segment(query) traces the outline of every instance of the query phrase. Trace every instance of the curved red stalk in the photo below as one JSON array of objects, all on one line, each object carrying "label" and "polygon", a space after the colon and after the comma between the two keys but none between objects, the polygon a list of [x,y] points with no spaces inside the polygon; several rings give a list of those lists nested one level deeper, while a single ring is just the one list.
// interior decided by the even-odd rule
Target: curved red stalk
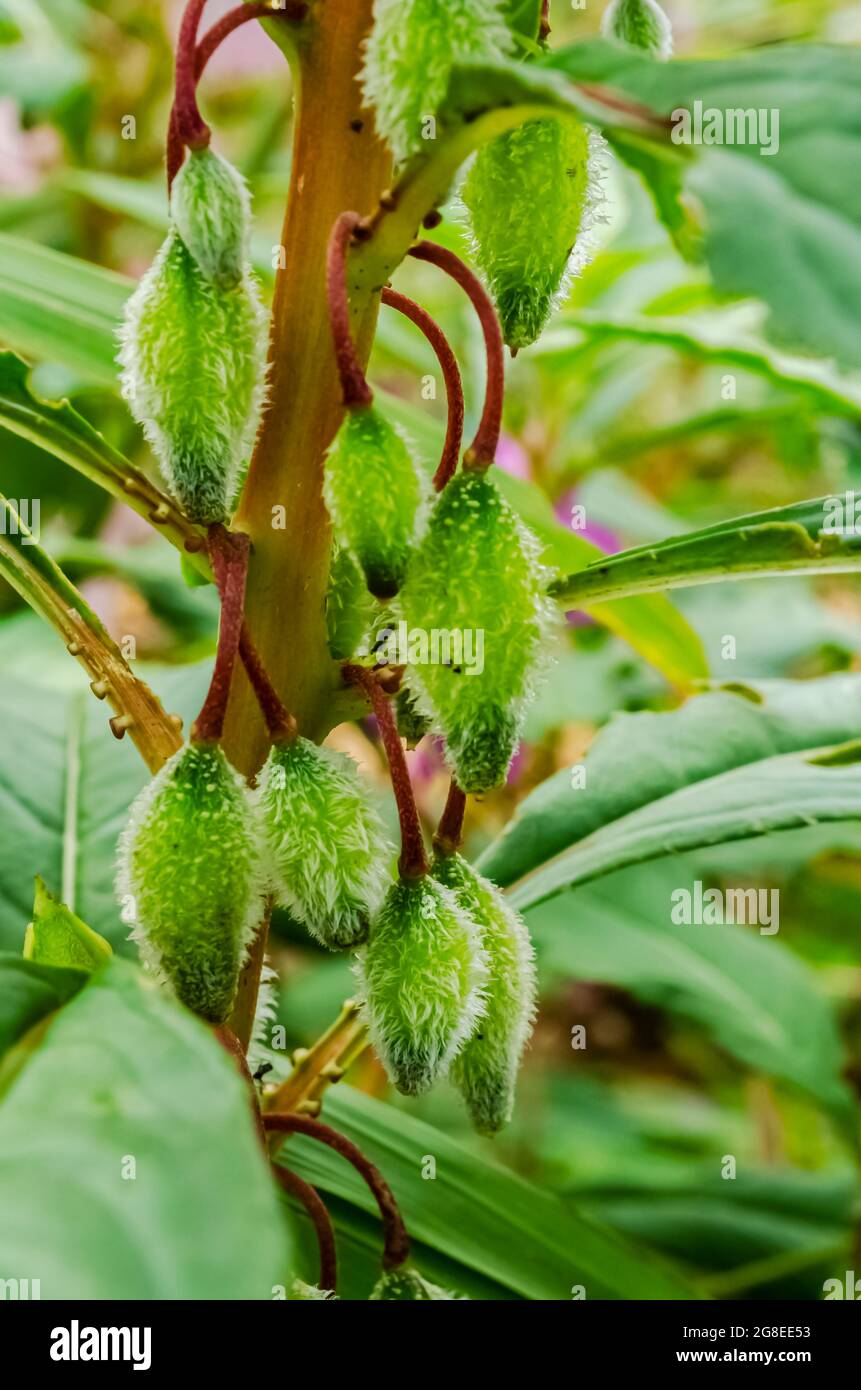
[{"label": "curved red stalk", "polygon": [[380,1172],[348,1138],[321,1122],[295,1113],[269,1112],[263,1114],[263,1123],[267,1132],[303,1134],[327,1145],[353,1165],[370,1189],[380,1211],[384,1235],[383,1265],[387,1269],[397,1268],[405,1262],[410,1252],[409,1237],[394,1195]]},{"label": "curved red stalk", "polygon": [[316,1189],[293,1171],[273,1162],[272,1170],[281,1187],[303,1205],[314,1227],[318,1243],[320,1260],[318,1288],[335,1292],[337,1287],[337,1260],[334,1231],[328,1211]]},{"label": "curved red stalk", "polygon": [[485,469],[494,461],[500,435],[504,390],[504,353],[501,329],[492,303],[478,278],[464,262],[454,253],[432,242],[422,241],[411,247],[409,254],[415,258],[434,264],[446,272],[464,289],[477,313],[484,335],[487,360],[487,378],[484,408],[476,435],[464,459],[464,466]]},{"label": "curved red stalk", "polygon": [[209,528],[209,551],[221,600],[221,609],[217,653],[209,690],[200,713],[191,730],[191,741],[197,743],[209,742],[216,743],[221,741],[234,666],[239,649],[244,616],[245,592],[250,542],[248,536],[240,532],[231,533],[219,522]]},{"label": "curved red stalk", "polygon": [[461,848],[463,822],[466,804],[466,796],[452,777],[445,807],[433,840],[434,847],[445,854],[455,853]]},{"label": "curved red stalk", "polygon": [[402,844],[398,867],[403,878],[417,878],[428,872],[429,867],[419,818],[403,745],[397,727],[393,707],[383,690],[374,672],[363,666],[345,664],[342,669],[345,680],[362,687],[369,700],[376,717],[389,765],[390,775],[398,809]]},{"label": "curved red stalk", "polygon": [[203,148],[209,143],[210,131],[200,114],[196,97],[196,57],[197,35],[206,0],[188,0],[183,16],[177,43],[176,58],[175,94],[176,129],[178,138],[183,144],[193,148]]},{"label": "curved red stalk", "polygon": [[373,396],[356,353],[350,326],[349,305],[346,283],[347,256],[354,230],[362,220],[358,213],[349,211],[341,214],[333,226],[328,245],[326,265],[326,290],[337,365],[341,382],[344,405],[349,409],[366,407],[371,404]]},{"label": "curved red stalk", "polygon": [[296,721],[284,705],[273,686],[251,637],[247,624],[243,623],[240,636],[239,653],[273,742],[293,741],[297,734]]},{"label": "curved red stalk", "polygon": [[447,433],[439,465],[434,476],[434,486],[437,492],[441,491],[456,471],[462,439],[464,419],[464,400],[461,376],[455,355],[443,331],[433,318],[422,306],[388,285],[382,292],[382,302],[400,311],[422,330],[437,355],[445,382],[448,406]]}]

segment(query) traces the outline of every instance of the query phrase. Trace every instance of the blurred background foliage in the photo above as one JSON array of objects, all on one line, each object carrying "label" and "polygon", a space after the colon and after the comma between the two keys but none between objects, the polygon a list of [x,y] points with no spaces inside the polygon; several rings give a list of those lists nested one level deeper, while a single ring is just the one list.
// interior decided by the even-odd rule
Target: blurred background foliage
[{"label": "blurred background foliage", "polygon": [[[821,1297],[823,1279],[851,1267],[859,1213],[848,1092],[861,1087],[861,824],[805,827],[626,869],[530,912],[541,967],[542,1008],[511,1128],[491,1146],[497,1159],[623,1232],[675,1257],[720,1295]],[[718,293],[703,266],[680,257],[637,176],[606,155],[606,218],[595,230],[595,254],[541,343],[511,363],[502,460],[509,486],[558,549],[583,536],[607,552],[664,538],[746,512],[861,486],[861,434],[857,409],[836,410],[822,394],[738,354],[754,340],[768,362],[762,306]],[[111,333],[130,282],[148,265],[166,226],[163,151],[178,5],[141,0],[0,0],[0,342],[33,360],[32,387],[48,399],[64,396],[118,448],[149,469],[139,435],[116,393]],[[480,854],[533,786],[580,763],[596,734],[617,711],[672,711],[698,683],[807,681],[861,670],[861,590],[853,577],[702,586],[640,608],[626,628],[571,614],[560,663],[543,686],[507,788],[469,807],[469,850]],[[0,594],[0,789],[5,829],[0,845],[0,946],[19,950],[37,871],[122,952],[128,949],[110,888],[115,837],[145,772],[133,749],[109,738],[105,717],[55,638],[5,587]],[[189,717],[204,685],[218,614],[212,591],[185,587],[176,554],[131,514],[37,446],[0,429],[0,487],[9,498],[40,499],[42,541],[86,593],[118,641],[133,636],[137,664],[170,707]],[[215,59],[205,81],[205,109],[226,154],[246,173],[255,196],[255,263],[269,287],[290,168],[291,84],[282,56],[255,25],[245,26]],[[859,43],[861,10],[832,0],[668,0],[679,56],[716,57],[778,41]],[[351,986],[350,963],[324,955],[283,913],[276,919],[277,1013],[292,1045],[306,1045],[328,1025]],[[445,404],[427,395],[436,365],[414,328],[382,309],[372,378],[399,398],[401,415],[431,459]],[[768,938],[747,927],[668,927],[668,893],[699,878],[709,885],[780,888],[780,934]],[[409,263],[397,274],[398,287],[422,300],[450,334],[464,368],[468,407],[476,414],[482,378],[480,335],[458,292],[429,267]],[[409,1106],[391,1095],[380,1066],[366,1055],[353,1081],[480,1150],[452,1091]],[[447,784],[438,750],[427,740],[410,756],[422,810],[432,824]],[[336,729],[331,740],[355,755],[375,782],[394,825],[380,752],[370,726]],[[601,4],[577,10],[555,1],[553,46],[596,37]],[[455,207],[435,235],[463,249]],[[861,699],[852,683],[846,738]],[[91,277],[62,255],[105,271]],[[735,1179],[723,1175],[728,1154],[737,1160]],[[583,1024],[589,1045],[573,1045]]]}]

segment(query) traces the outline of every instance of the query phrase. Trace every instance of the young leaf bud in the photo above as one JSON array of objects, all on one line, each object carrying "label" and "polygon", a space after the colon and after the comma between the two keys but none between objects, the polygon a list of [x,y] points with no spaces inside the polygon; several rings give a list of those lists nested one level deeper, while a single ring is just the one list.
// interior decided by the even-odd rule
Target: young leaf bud
[{"label": "young leaf bud", "polygon": [[426,534],[414,554],[397,608],[410,630],[445,630],[463,643],[464,660],[410,665],[409,684],[419,697],[419,706],[445,734],[448,759],[460,787],[466,792],[483,792],[503,781],[520,735],[525,709],[533,690],[536,667],[547,655],[547,642],[557,621],[553,606],[544,595],[548,576],[539,561],[539,544],[501,496],[490,476],[467,469],[447,485],[434,507]]},{"label": "young leaf bud", "polygon": [[230,1012],[246,947],[262,914],[262,901],[256,823],[245,783],[217,745],[190,744],[178,751],[138,796],[119,844],[118,896],[134,906],[134,938],[147,965],[170,982],[179,998],[196,1013],[211,1022],[222,1022]]},{"label": "young leaf bud", "polygon": [[369,1297],[369,1301],[430,1301],[434,1300],[461,1301],[465,1300],[466,1296],[453,1293],[425,1279],[415,1268],[408,1266],[401,1266],[395,1270],[383,1271]]},{"label": "young leaf bud", "polygon": [[247,274],[234,289],[222,290],[207,280],[174,227],[127,304],[121,334],[122,391],[155,453],[170,491],[190,519],[204,525],[227,519],[243,457],[253,441],[265,383],[264,315],[255,281]]},{"label": "young leaf bud", "polygon": [[48,890],[43,880],[37,876],[36,880],[33,919],[26,929],[23,953],[24,958],[41,964],[73,968],[90,972],[102,965],[112,954],[112,948],[106,940],[88,926]]},{"label": "young leaf bud", "polygon": [[415,535],[423,514],[426,485],[411,448],[401,431],[389,423],[374,405],[349,409],[324,465],[324,496],[339,543],[350,550],[363,570],[369,591],[379,599],[391,598],[400,588]]},{"label": "young leaf bud", "polygon": [[190,150],[174,181],[171,193],[171,212],[177,231],[205,279],[223,289],[236,288],[246,275],[250,220],[250,200],[244,179],[229,162],[208,146],[198,150]]},{"label": "young leaf bud", "polygon": [[409,0],[376,0],[373,29],[367,42],[362,80],[366,102],[375,109],[377,133],[388,142],[398,162],[422,148],[435,134],[428,126],[444,99],[453,66],[477,60],[491,60],[506,56],[512,49],[511,34],[504,20],[505,0]]},{"label": "young leaf bud", "polygon": [[454,892],[459,903],[480,925],[482,945],[487,957],[489,974],[485,989],[486,1011],[475,1032],[452,1063],[451,1077],[463,1095],[475,1127],[481,1134],[494,1135],[509,1121],[512,1111],[517,1073],[522,1053],[531,1031],[535,1011],[536,989],[534,953],[524,921],[508,904],[496,886],[482,876],[458,853],[438,853],[432,870],[436,878]]},{"label": "young leaf bud", "polygon": [[362,572],[349,550],[339,547],[335,552],[331,564],[326,604],[327,637],[330,654],[336,660],[346,660],[357,653],[373,621],[375,606],[368,592]]},{"label": "young leaf bud", "polygon": [[601,29],[603,35],[622,44],[641,50],[661,59],[670,58],[672,51],[672,29],[670,21],[656,0],[611,0],[603,15]]},{"label": "young leaf bud", "polygon": [[496,303],[505,341],[514,351],[528,346],[537,339],[553,310],[566,293],[570,279],[588,260],[589,234],[600,198],[596,168],[599,143],[574,116],[560,115],[530,121],[481,147],[462,185],[461,198],[467,210],[475,257]]},{"label": "young leaf bud", "polygon": [[454,1056],[472,1034],[483,1009],[482,991],[487,969],[476,923],[458,904],[454,894],[426,874],[413,879],[401,879],[390,888],[382,908],[372,926],[370,940],[358,967],[372,1039],[394,1085],[404,1094],[416,1096],[426,1091],[444,1075]]},{"label": "young leaf bud", "polygon": [[407,686],[402,686],[396,698],[396,719],[398,731],[409,749],[414,750],[425,736],[431,731],[431,725],[426,715],[419,709],[414,695]]},{"label": "young leaf bud", "polygon": [[328,949],[351,949],[367,938],[369,920],[378,909],[389,884],[393,849],[352,758],[300,738],[274,745],[259,778],[259,806],[268,849],[268,865],[277,898]]}]

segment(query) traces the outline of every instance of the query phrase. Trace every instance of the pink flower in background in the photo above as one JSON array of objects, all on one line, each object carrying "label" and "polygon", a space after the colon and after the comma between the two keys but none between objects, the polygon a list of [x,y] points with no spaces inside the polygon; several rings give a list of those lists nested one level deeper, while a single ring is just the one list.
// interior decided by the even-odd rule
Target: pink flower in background
[{"label": "pink flower in background", "polygon": [[39,190],[44,172],[59,159],[61,151],[60,141],[55,131],[46,125],[28,131],[21,128],[19,106],[10,98],[2,98],[0,102],[0,191],[26,196]]},{"label": "pink flower in background", "polygon": [[[587,510],[585,525],[576,529],[576,534],[600,548],[604,553],[611,554],[621,550],[619,538],[612,532],[598,523],[590,521]],[[575,488],[570,488],[559,497],[554,505],[554,510],[557,517],[567,528],[574,529],[571,524],[573,509],[577,503],[577,492]]]},{"label": "pink flower in background", "polygon": [[[230,36],[212,58],[207,68],[207,76],[215,79],[265,75],[272,72],[284,70],[285,58],[257,21],[248,21]],[[201,28],[201,34],[235,7],[236,0],[208,0]],[[169,8],[171,33],[175,36],[178,32],[185,0],[171,0]]]},{"label": "pink flower in background", "polygon": [[511,436],[503,435],[500,439],[496,454],[495,464],[508,474],[526,481],[531,480],[532,474],[531,462],[528,455],[520,443]]}]

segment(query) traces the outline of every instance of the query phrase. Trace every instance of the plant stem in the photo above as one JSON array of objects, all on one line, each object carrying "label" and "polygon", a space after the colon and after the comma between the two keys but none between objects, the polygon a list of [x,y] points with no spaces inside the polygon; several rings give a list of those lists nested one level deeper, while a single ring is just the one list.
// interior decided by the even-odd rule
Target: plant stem
[{"label": "plant stem", "polygon": [[297,734],[296,722],[281,701],[270,680],[248,630],[247,624],[243,623],[240,636],[239,653],[273,742],[294,740]]},{"label": "plant stem", "polygon": [[461,375],[456,357],[443,331],[430,314],[416,302],[387,285],[382,292],[382,303],[397,309],[421,329],[437,355],[446,387],[448,410],[447,431],[441,458],[433,480],[436,492],[441,492],[456,471],[462,439],[464,419],[464,399]]},{"label": "plant stem", "polygon": [[[351,4],[318,3],[299,26],[269,25],[273,32],[291,28],[290,42],[296,51],[295,77],[296,111],[290,193],[281,244],[285,251],[276,280],[270,348],[269,395],[235,524],[251,535],[254,551],[248,573],[247,618],[266,671],[304,736],[319,740],[328,732],[333,711],[341,718],[343,687],[339,666],[328,652],[325,613],[331,542],[329,522],[322,496],[323,459],[343,417],[325,290],[326,247],[332,225],[344,208],[372,209],[388,179],[391,158],[374,136],[372,116],[362,110],[357,74],[362,59],[361,46],[371,26],[373,0],[351,0]],[[228,710],[225,745],[234,765],[250,777],[257,771],[270,745],[252,688],[243,675],[235,680]],[[369,285],[351,303],[354,341],[361,361],[369,352],[378,302]],[[287,514],[289,530],[279,529],[275,514]]]},{"label": "plant stem", "polygon": [[466,796],[452,777],[445,807],[433,840],[434,848],[445,854],[457,853],[462,844],[462,832],[466,801]]},{"label": "plant stem", "polygon": [[355,228],[362,220],[357,212],[343,212],[337,219],[330,234],[327,249],[326,274],[326,291],[336,360],[341,384],[343,404],[348,409],[367,407],[372,403],[373,396],[358,358],[352,337],[346,279],[346,257]]},{"label": "plant stem", "polygon": [[217,743],[221,741],[232,679],[241,640],[250,539],[242,533],[230,533],[219,522],[210,527],[209,538],[210,555],[221,599],[221,610],[217,652],[209,689],[204,704],[191,732],[191,741],[199,743]]},{"label": "plant stem", "polygon": [[484,408],[476,435],[464,458],[464,467],[484,469],[494,462],[500,434],[504,393],[504,348],[501,330],[493,304],[477,277],[456,254],[432,242],[422,241],[410,249],[409,254],[417,259],[434,264],[453,278],[467,294],[479,318],[484,335],[487,363],[487,377]]},{"label": "plant stem", "polygon": [[281,1187],[303,1205],[314,1227],[319,1247],[320,1263],[318,1288],[335,1292],[337,1288],[337,1258],[334,1231],[328,1210],[314,1187],[290,1169],[273,1163],[272,1170]]},{"label": "plant stem", "polygon": [[295,1111],[318,1114],[321,1107],[321,1097],[327,1087],[338,1082],[345,1074],[349,1066],[367,1045],[367,1030],[360,1016],[360,1006],[353,999],[345,1001],[337,1019],[315,1043],[310,1049],[297,1049],[293,1056],[294,1067],[289,1076],[264,1101],[265,1108],[281,1111]]},{"label": "plant stem", "polygon": [[392,703],[381,688],[377,675],[366,667],[345,663],[343,670],[345,679],[363,689],[370,702],[377,721],[388,761],[392,785],[397,804],[401,831],[401,851],[398,870],[403,878],[417,878],[427,873],[429,868],[420,822],[403,745],[398,731]]},{"label": "plant stem", "polygon": [[383,1224],[384,1240],[383,1266],[387,1269],[397,1268],[405,1262],[410,1253],[410,1242],[401,1214],[393,1194],[381,1173],[349,1139],[325,1124],[305,1116],[268,1111],[264,1116],[264,1125],[267,1132],[280,1134],[299,1133],[325,1144],[351,1163],[369,1187],[377,1203]]},{"label": "plant stem", "polygon": [[188,0],[181,24],[176,51],[176,92],[175,96],[176,132],[179,140],[182,144],[194,149],[204,148],[209,144],[211,131],[201,117],[196,98],[196,54],[197,34],[206,0]]}]

